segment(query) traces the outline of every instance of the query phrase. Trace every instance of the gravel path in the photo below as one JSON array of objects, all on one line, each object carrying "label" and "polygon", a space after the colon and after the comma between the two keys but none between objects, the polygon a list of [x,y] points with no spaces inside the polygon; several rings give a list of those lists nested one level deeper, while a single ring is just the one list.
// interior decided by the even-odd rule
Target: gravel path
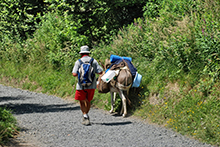
[{"label": "gravel path", "polygon": [[18,139],[27,142],[25,145],[31,147],[108,147],[206,147],[211,146],[183,136],[170,130],[153,125],[147,124],[139,120],[134,119],[131,117],[124,118],[111,115],[106,111],[92,108],[89,114],[90,116],[91,126],[85,126],[81,125],[82,116],[79,105],[75,103],[61,99],[61,98],[44,94],[31,92],[0,85],[0,107],[4,107],[6,106],[12,109],[14,116],[18,119],[18,124],[22,129]]}]

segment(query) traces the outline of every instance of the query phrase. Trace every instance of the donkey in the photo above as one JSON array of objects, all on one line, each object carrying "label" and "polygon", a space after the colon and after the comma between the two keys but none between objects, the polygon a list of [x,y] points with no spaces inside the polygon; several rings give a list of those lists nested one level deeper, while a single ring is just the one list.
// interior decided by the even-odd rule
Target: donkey
[{"label": "donkey", "polygon": [[[109,83],[110,91],[109,91],[111,95],[111,110],[108,112],[113,113],[114,109],[115,102],[116,98],[116,94],[118,93],[122,101],[122,107],[120,113],[123,117],[126,117],[127,113],[127,99],[129,103],[130,102],[128,98],[129,90],[132,85],[133,80],[129,69],[125,61],[123,61],[124,66],[115,69],[118,70],[119,70],[115,80],[113,78]],[[106,59],[105,62],[105,64],[103,68],[106,70],[110,67],[111,63],[109,59]],[[99,76],[99,82],[101,79],[102,75]]]}]

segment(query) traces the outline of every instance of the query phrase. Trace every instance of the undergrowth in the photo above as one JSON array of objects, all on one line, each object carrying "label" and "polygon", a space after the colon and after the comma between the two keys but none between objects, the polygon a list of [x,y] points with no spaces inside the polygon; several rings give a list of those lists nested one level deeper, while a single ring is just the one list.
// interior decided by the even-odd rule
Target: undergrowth
[{"label": "undergrowth", "polygon": [[[134,65],[143,77],[140,87],[130,91],[130,99],[132,104],[128,106],[131,114],[172,129],[182,134],[191,136],[204,142],[215,145],[220,145],[220,115],[220,98],[220,77],[219,73],[220,67],[220,27],[219,23],[220,5],[219,1],[215,0],[203,0],[189,1],[183,0],[179,1],[160,0],[158,1],[149,1],[146,6],[145,11],[145,17],[135,19],[133,23],[121,29],[116,36],[112,36],[113,40],[110,44],[101,43],[91,47],[92,57],[102,62],[112,54],[131,57]],[[10,40],[10,37],[4,36],[1,43],[0,54],[0,65],[1,79],[7,78],[7,82],[17,83],[20,88],[38,91],[63,97],[74,97],[73,85],[77,82],[71,74],[74,62],[79,58],[79,47],[87,42],[86,36],[78,34],[66,26],[73,25],[72,27],[77,27],[77,23],[72,24],[67,14],[62,15],[48,13],[44,18],[41,24],[35,34],[26,40]],[[110,94],[100,94],[96,92],[92,104],[96,107],[108,110],[110,109]],[[118,99],[116,105],[116,111],[120,106],[120,100]]]},{"label": "undergrowth", "polygon": [[11,112],[11,111],[8,110],[4,108],[0,107],[0,145],[1,145],[5,144],[8,140],[8,138],[12,138],[13,136],[17,134],[17,129],[18,129],[16,125],[16,120],[13,116]]}]

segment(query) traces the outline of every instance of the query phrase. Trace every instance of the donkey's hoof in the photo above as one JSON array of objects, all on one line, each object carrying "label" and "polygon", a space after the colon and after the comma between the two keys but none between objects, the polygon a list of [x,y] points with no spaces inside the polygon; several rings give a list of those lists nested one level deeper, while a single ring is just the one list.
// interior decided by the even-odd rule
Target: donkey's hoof
[{"label": "donkey's hoof", "polygon": [[122,117],[125,118],[126,116],[126,114],[123,114]]}]

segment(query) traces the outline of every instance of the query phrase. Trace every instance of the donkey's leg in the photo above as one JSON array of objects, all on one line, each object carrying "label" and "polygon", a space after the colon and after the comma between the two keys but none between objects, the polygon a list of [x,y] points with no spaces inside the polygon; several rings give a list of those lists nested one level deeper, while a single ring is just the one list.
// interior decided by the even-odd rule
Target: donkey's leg
[{"label": "donkey's leg", "polygon": [[110,113],[113,113],[115,102],[116,96],[116,92],[110,92],[111,96],[111,108]]},{"label": "donkey's leg", "polygon": [[126,117],[127,113],[126,99],[126,98],[122,90],[119,90],[119,94],[122,100],[122,104],[121,115],[123,111],[123,117]]},{"label": "donkey's leg", "polygon": [[122,107],[121,108],[120,115],[123,115],[124,110],[123,103],[122,101]]}]

